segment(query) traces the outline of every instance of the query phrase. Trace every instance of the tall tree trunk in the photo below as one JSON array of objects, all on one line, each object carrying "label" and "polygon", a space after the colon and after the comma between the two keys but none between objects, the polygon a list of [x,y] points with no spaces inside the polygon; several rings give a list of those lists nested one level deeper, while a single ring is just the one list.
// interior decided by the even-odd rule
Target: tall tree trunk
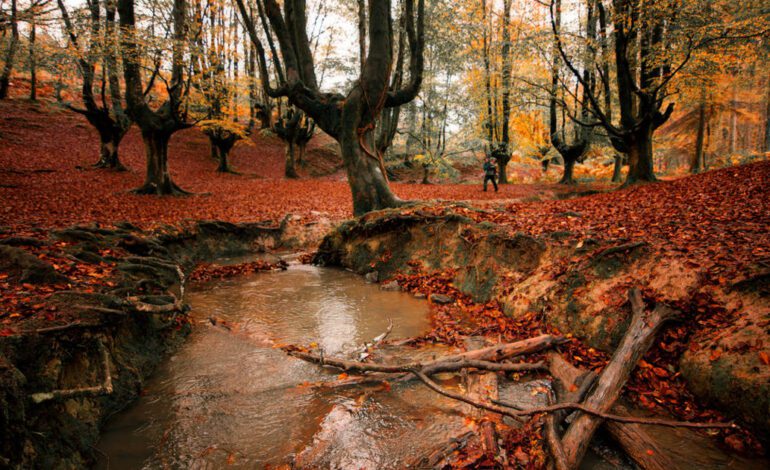
[{"label": "tall tree trunk", "polygon": [[210,155],[211,159],[215,161],[219,161],[220,160],[220,156],[219,149],[216,143],[215,142],[215,138],[212,136],[210,136]]},{"label": "tall tree trunk", "polygon": [[35,11],[30,12],[31,17],[30,22],[29,45],[29,55],[30,77],[30,95],[29,97],[31,101],[36,101],[37,97],[37,80],[36,71],[37,67],[35,50],[36,42],[36,24]]},{"label": "tall tree trunk", "polygon": [[366,0],[357,0],[358,16],[359,47],[359,64],[360,68],[359,71],[363,71],[365,66],[366,58]]},{"label": "tall tree trunk", "polygon": [[496,125],[494,117],[495,111],[493,105],[491,79],[490,57],[488,32],[487,11],[487,0],[481,0],[483,31],[483,37],[482,48],[485,76],[485,84],[487,107],[487,118],[485,124],[487,131],[489,151],[491,152],[495,143],[495,131]]},{"label": "tall tree trunk", "polygon": [[306,158],[305,160],[307,145],[307,141],[303,139],[297,143],[297,156],[296,161],[298,165],[303,166],[306,164]]},{"label": "tall tree trunk", "polygon": [[766,115],[764,133],[764,152],[770,152],[770,72],[767,77],[766,92]]},{"label": "tall tree trunk", "polygon": [[15,55],[19,40],[17,0],[11,0],[11,15],[10,19],[11,27],[11,37],[4,61],[4,67],[1,75],[0,76],[0,99],[8,99],[10,80],[13,68]]},{"label": "tall tree trunk", "polygon": [[614,151],[614,166],[612,179],[611,181],[615,183],[621,182],[622,178],[622,170],[624,155],[617,151]]},{"label": "tall tree trunk", "polygon": [[128,107],[128,113],[141,129],[146,151],[146,176],[145,183],[134,191],[139,194],[176,195],[188,193],[177,186],[171,179],[168,168],[168,144],[171,137],[175,132],[189,126],[185,121],[182,108],[185,85],[184,77],[185,69],[185,48],[187,43],[188,19],[186,0],[173,0],[171,15],[173,23],[173,40],[171,62],[171,76],[168,99],[156,110],[152,110],[146,101],[143,91],[142,77],[134,5],[134,0],[118,0],[118,7],[122,31],[121,40],[124,77],[126,85],[126,100]]},{"label": "tall tree trunk", "polygon": [[511,0],[503,0],[502,37],[503,44],[501,49],[502,59],[502,78],[501,82],[502,90],[501,145],[497,155],[497,162],[499,169],[499,179],[498,184],[508,184],[507,169],[507,165],[511,159],[510,138],[510,117],[511,109],[510,98],[512,75],[512,61],[510,29]]},{"label": "tall tree trunk", "polygon": [[286,143],[285,158],[285,177],[291,179],[295,179],[300,178],[296,170],[295,147],[296,147],[294,138],[293,138]]},{"label": "tall tree trunk", "polygon": [[574,167],[577,159],[565,159],[564,164],[564,172],[562,177],[559,182],[559,184],[575,184],[575,181],[573,177]]},{"label": "tall tree trunk", "polygon": [[693,175],[699,173],[704,169],[703,161],[704,163],[704,146],[706,122],[705,101],[700,101],[698,109],[698,123],[694,154],[691,160],[690,171]]},{"label": "tall tree trunk", "polygon": [[730,142],[729,151],[730,155],[734,155],[737,151],[738,128],[737,123],[738,110],[737,95],[737,84],[733,81],[732,90],[731,106],[730,121]]},{"label": "tall tree trunk", "polygon": [[359,88],[351,93],[345,103],[342,111],[340,135],[338,139],[344,164],[347,172],[348,182],[352,192],[354,215],[359,216],[371,211],[398,206],[401,202],[391,191],[387,181],[382,162],[375,153],[376,146],[374,129],[370,128],[360,133],[362,117],[364,110],[363,96]]}]

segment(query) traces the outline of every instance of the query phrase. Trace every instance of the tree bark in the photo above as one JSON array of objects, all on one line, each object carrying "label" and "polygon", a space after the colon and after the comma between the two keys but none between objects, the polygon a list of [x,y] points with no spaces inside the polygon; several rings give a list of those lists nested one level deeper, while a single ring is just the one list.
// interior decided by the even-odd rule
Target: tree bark
[{"label": "tree bark", "polygon": [[766,114],[764,134],[764,151],[770,153],[770,72],[767,78],[765,104],[766,106]]},{"label": "tree bark", "polygon": [[507,165],[511,159],[510,136],[510,122],[511,106],[510,99],[512,75],[512,60],[510,26],[512,0],[503,0],[502,35],[502,46],[501,50],[502,60],[502,76],[501,85],[502,89],[501,144],[498,153],[497,161],[499,169],[499,175],[498,184],[508,184],[507,169]]},{"label": "tree bark", "polygon": [[144,184],[140,187],[133,190],[133,193],[147,195],[179,195],[187,193],[176,185],[171,179],[168,168],[168,145],[171,135],[169,132],[146,130],[142,128],[142,138],[145,146],[146,166],[146,176]]},{"label": "tree bark", "polygon": [[[359,126],[360,106],[356,102],[361,100],[352,96],[345,103],[343,111],[343,127],[341,131],[339,142],[342,156],[347,172],[348,182],[352,192],[354,215],[359,216],[371,211],[400,206],[401,202],[391,191],[379,158],[374,153],[375,145],[373,129],[359,133]],[[352,95],[358,94],[354,91]]]},{"label": "tree bark", "polygon": [[222,173],[234,173],[229,164],[229,150],[221,148],[217,150],[219,154],[217,172]]},{"label": "tree bark", "polygon": [[35,12],[31,10],[29,41],[29,55],[30,77],[30,94],[29,99],[32,101],[36,101],[37,97],[37,77],[36,73],[37,69],[36,56],[35,50],[36,44],[36,23]]},{"label": "tree bark", "polygon": [[577,159],[569,158],[564,158],[564,172],[562,177],[559,182],[559,184],[572,185],[576,183],[573,176],[574,168]]},{"label": "tree bark", "polygon": [[629,134],[627,141],[628,150],[629,168],[627,176],[623,186],[628,186],[637,183],[658,181],[654,174],[653,163],[653,138],[654,126],[650,123],[641,123],[637,132]]},{"label": "tree bark", "polygon": [[[606,412],[612,407],[635,366],[652,344],[656,334],[664,323],[676,316],[677,312],[662,305],[650,311],[646,311],[640,291],[633,288],[629,293],[629,299],[633,313],[628,329],[610,361],[601,374],[595,386],[583,403],[586,406],[601,412]],[[570,468],[577,468],[582,460],[594,433],[602,423],[601,418],[581,412],[573,421],[563,437],[562,441]]]},{"label": "tree bark", "polygon": [[615,150],[614,161],[614,166],[612,179],[611,181],[615,183],[621,182],[622,178],[622,174],[623,160],[624,156],[620,153]]},{"label": "tree bark", "polygon": [[704,148],[706,116],[705,102],[701,101],[698,107],[698,123],[694,154],[691,160],[690,171],[693,175],[699,173],[704,170]]},{"label": "tree bark", "polygon": [[295,149],[295,143],[294,138],[286,143],[285,158],[285,177],[289,179],[295,179],[300,178],[296,170]]},{"label": "tree bark", "polygon": [[18,21],[17,0],[11,0],[11,15],[10,19],[11,27],[11,37],[4,61],[4,67],[1,75],[0,76],[0,99],[7,99],[9,94],[10,78],[12,73],[16,50],[18,46],[19,38]]},{"label": "tree bark", "polygon": [[299,166],[303,166],[307,163],[306,158],[307,141],[303,140],[299,140],[297,143],[297,152],[296,161]]},{"label": "tree bark", "polygon": [[120,143],[126,132],[127,128],[118,129],[113,126],[109,126],[100,130],[100,156],[99,160],[94,166],[98,168],[103,168],[118,171],[127,171],[126,167],[120,162],[118,150]]},{"label": "tree bark", "polygon": [[173,39],[171,63],[171,78],[169,82],[167,100],[155,110],[151,109],[144,96],[134,5],[134,0],[117,0],[120,17],[124,77],[126,85],[126,100],[128,113],[141,130],[146,152],[146,173],[145,184],[133,191],[138,194],[167,195],[189,194],[177,186],[171,179],[168,168],[168,144],[173,133],[190,126],[185,121],[185,116],[182,110],[184,92],[186,85],[184,78],[185,68],[185,47],[187,39],[188,19],[186,0],[173,0],[171,15],[173,23]]}]

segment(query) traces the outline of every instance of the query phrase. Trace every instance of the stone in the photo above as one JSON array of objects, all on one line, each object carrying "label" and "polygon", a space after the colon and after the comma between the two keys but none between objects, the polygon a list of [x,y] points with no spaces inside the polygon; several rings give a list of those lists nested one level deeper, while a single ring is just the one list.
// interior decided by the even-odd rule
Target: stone
[{"label": "stone", "polygon": [[442,294],[432,294],[430,297],[431,302],[436,304],[443,305],[450,304],[454,302],[455,300],[454,298],[448,295]]},{"label": "stone", "polygon": [[376,271],[371,271],[365,275],[365,280],[370,283],[377,283],[379,280],[379,273]]},{"label": "stone", "polygon": [[396,280],[392,280],[383,284],[381,287],[382,290],[389,291],[400,291],[401,287],[400,286]]},{"label": "stone", "polygon": [[426,294],[419,292],[418,292],[413,295],[415,299],[424,299],[427,297]]}]

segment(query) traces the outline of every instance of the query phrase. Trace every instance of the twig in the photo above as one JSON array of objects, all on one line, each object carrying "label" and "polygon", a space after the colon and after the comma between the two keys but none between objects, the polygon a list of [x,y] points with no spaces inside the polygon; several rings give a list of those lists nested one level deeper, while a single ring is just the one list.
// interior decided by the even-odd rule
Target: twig
[{"label": "twig", "polygon": [[734,423],[701,423],[653,418],[636,417],[619,415],[602,412],[579,403],[560,403],[543,407],[533,408],[521,410],[515,405],[498,400],[494,400],[495,404],[515,410],[514,413],[518,416],[523,416],[544,413],[552,413],[561,410],[577,410],[607,420],[625,423],[631,423],[669,427],[674,427],[704,429],[731,429],[736,427]]},{"label": "twig", "polygon": [[450,391],[442,387],[432,380],[425,374],[418,370],[412,370],[411,372],[429,388],[439,394],[468,404],[478,408],[490,411],[503,415],[508,416],[519,421],[523,421],[522,417],[514,411],[489,403],[480,402],[472,399],[463,394]]},{"label": "twig", "polygon": [[360,353],[359,356],[359,360],[365,360],[369,355],[369,351],[375,348],[380,344],[389,336],[392,331],[393,327],[393,322],[389,317],[388,322],[388,326],[385,332],[377,336],[373,339],[371,343],[366,343],[360,348],[356,352]]}]

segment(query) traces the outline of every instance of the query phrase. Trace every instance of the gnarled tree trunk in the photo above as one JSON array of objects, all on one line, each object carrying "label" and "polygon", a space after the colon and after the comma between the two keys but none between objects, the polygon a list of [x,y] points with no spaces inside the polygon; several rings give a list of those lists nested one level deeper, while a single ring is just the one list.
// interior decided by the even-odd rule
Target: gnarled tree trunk
[{"label": "gnarled tree trunk", "polygon": [[121,40],[124,76],[126,85],[126,99],[128,113],[140,128],[145,147],[146,159],[146,174],[145,183],[133,192],[140,194],[167,195],[187,194],[172,181],[168,169],[168,144],[171,137],[177,131],[188,127],[182,107],[184,92],[185,55],[184,48],[187,40],[188,20],[186,0],[173,0],[171,15],[173,22],[173,39],[171,69],[167,100],[155,110],[151,109],[145,98],[143,90],[139,51],[133,0],[118,0],[118,7],[122,31]]},{"label": "gnarled tree trunk", "polygon": [[100,136],[100,156],[99,160],[94,166],[98,168],[103,168],[118,171],[127,171],[126,167],[120,162],[118,148],[129,127],[109,126],[104,127],[98,128]]},{"label": "gnarled tree trunk", "polygon": [[160,131],[148,130],[142,129],[142,138],[145,146],[146,166],[146,176],[144,184],[140,187],[133,190],[134,193],[148,195],[178,195],[187,193],[176,185],[172,180],[168,168],[168,145],[172,133],[167,131]]},{"label": "gnarled tree trunk", "polygon": [[359,130],[363,106],[360,93],[355,91],[347,98],[342,113],[342,127],[339,139],[342,156],[353,198],[354,214],[359,215],[375,210],[398,206],[401,202],[391,191],[386,178],[381,160],[375,153],[375,136],[373,128],[362,133]]},{"label": "gnarled tree trunk", "polygon": [[637,132],[628,134],[626,141],[628,152],[628,159],[629,169],[624,186],[642,182],[652,182],[657,181],[653,168],[653,138],[654,126],[650,123],[646,125],[642,124]]}]

